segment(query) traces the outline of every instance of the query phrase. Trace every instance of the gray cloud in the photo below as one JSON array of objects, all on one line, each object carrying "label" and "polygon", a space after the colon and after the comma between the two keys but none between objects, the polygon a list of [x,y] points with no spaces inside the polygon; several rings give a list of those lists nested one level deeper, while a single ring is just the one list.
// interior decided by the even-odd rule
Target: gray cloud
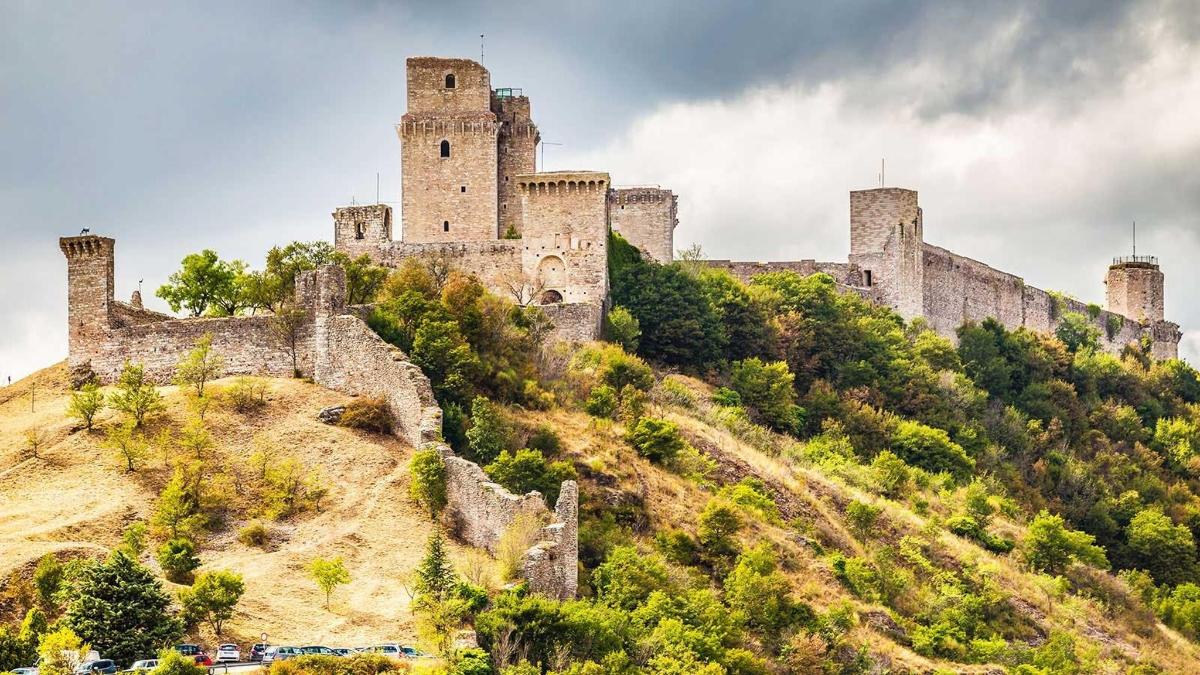
[{"label": "gray cloud", "polygon": [[[917,171],[926,154],[882,133],[850,158],[836,157],[839,147],[819,149],[820,131],[795,137],[791,155],[765,164],[735,143],[757,104],[815,103],[822,88],[837,88],[839,116],[811,118],[825,124],[858,120],[866,127],[888,118],[930,142],[946,142],[992,124],[1030,135],[1037,130],[1008,122],[1034,110],[1042,123],[1064,129],[1098,119],[1095,107],[1166,51],[1193,50],[1200,37],[1200,12],[1188,0],[1012,2],[797,2],[263,3],[51,3],[0,0],[0,255],[0,323],[0,375],[25,373],[59,357],[65,350],[65,280],[55,238],[84,226],[118,237],[118,293],[127,295],[142,277],[150,291],[163,281],[184,254],[205,246],[258,263],[269,244],[327,237],[332,207],[374,197],[376,171],[381,174],[384,201],[398,198],[398,145],[391,126],[404,110],[404,58],[420,54],[477,56],[479,32],[488,33],[486,60],[496,86],[525,87],[545,138],[568,144],[548,150],[549,166],[571,161],[622,170],[617,182],[675,182],[686,210],[680,236],[702,238],[714,254],[748,257],[844,255],[844,189],[868,184],[878,155],[895,157],[896,177],[945,181],[945,174]],[[1121,166],[1076,166],[1049,185],[996,187],[955,183],[953,193],[922,184],[924,199],[956,204],[946,215],[974,220],[940,231],[937,240],[1006,265],[1017,264],[1031,281],[1058,284],[1050,258],[1024,255],[1016,243],[985,231],[1007,223],[975,199],[1005,199],[1029,213],[1008,213],[1010,234],[1049,232],[1065,241],[1082,233],[1095,245],[1082,253],[1103,261],[1133,215],[1147,222],[1147,246],[1196,252],[1200,190],[1192,170],[1199,131],[1143,151],[1136,136],[1113,145],[1099,126],[1102,151],[1080,155]],[[648,156],[672,130],[653,125],[675,106],[683,106],[675,127],[685,126],[687,111],[727,110],[721,128],[693,128],[677,147],[722,146],[721,152],[685,166],[680,157]],[[805,196],[817,211],[710,190],[706,177],[742,180]],[[1169,303],[1196,326],[1190,285],[1169,276]],[[836,181],[802,183],[810,165],[842,164],[845,172]],[[731,222],[755,237],[718,235]],[[1164,110],[1146,108],[1147,134]],[[754,95],[761,91],[793,91],[788,100]]]}]

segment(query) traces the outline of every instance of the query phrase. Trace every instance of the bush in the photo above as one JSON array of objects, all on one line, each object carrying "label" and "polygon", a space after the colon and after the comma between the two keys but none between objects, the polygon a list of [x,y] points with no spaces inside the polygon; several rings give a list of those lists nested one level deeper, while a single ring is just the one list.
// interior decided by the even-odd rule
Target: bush
[{"label": "bush", "polygon": [[854,500],[847,505],[846,516],[851,528],[860,540],[865,540],[871,533],[882,511],[882,507]]},{"label": "bush", "polygon": [[881,494],[893,498],[903,494],[905,488],[909,483],[912,471],[906,463],[892,452],[884,450],[875,457],[870,466],[873,479]]},{"label": "bush", "polygon": [[607,384],[601,384],[592,388],[584,405],[584,409],[589,415],[602,419],[613,419],[620,405],[616,390]]},{"label": "bush", "polygon": [[360,653],[347,657],[310,654],[282,661],[273,662],[267,672],[270,675],[376,675],[387,672],[408,672],[412,668],[408,663],[378,654]]},{"label": "bush", "polygon": [[247,377],[239,377],[223,393],[225,401],[230,408],[239,413],[246,414],[259,411],[266,405],[265,393],[266,387],[261,381]]},{"label": "bush", "polygon": [[440,453],[436,449],[428,448],[414,453],[410,463],[410,495],[414,501],[426,507],[432,517],[436,517],[445,506],[447,500],[445,463]]},{"label": "bush", "polygon": [[95,417],[103,407],[105,398],[98,385],[94,382],[88,382],[78,391],[72,393],[71,398],[67,411],[68,416],[79,419],[87,430],[92,430]]},{"label": "bush", "polygon": [[471,402],[471,425],[466,434],[472,457],[478,464],[485,465],[495,460],[502,451],[509,448],[512,438],[511,427],[505,415],[498,405],[481,396],[477,396]]},{"label": "bush", "polygon": [[627,352],[636,353],[641,332],[637,319],[624,307],[616,306],[606,315],[605,332],[608,340],[619,345]]},{"label": "bush", "polygon": [[1063,573],[1072,559],[1098,567],[1107,568],[1108,564],[1103,548],[1093,545],[1094,537],[1088,534],[1071,530],[1065,526],[1063,518],[1043,510],[1030,522],[1022,544],[1026,561],[1033,569],[1057,575]]},{"label": "bush", "polygon": [[513,519],[497,544],[496,556],[500,569],[500,573],[503,579],[508,580],[516,579],[519,575],[525,552],[535,543],[542,526],[538,518],[528,513],[522,513]]},{"label": "bush", "polygon": [[644,417],[629,429],[626,435],[626,440],[636,449],[638,453],[652,461],[662,463],[670,461],[685,447],[686,443],[675,424],[665,420],[654,418]]},{"label": "bush", "polygon": [[656,399],[665,404],[678,406],[687,409],[691,409],[695,407],[697,401],[695,393],[684,383],[671,377],[666,377],[659,384]]},{"label": "bush", "polygon": [[485,467],[485,473],[496,482],[515,494],[525,494],[535,490],[541,493],[551,507],[556,503],[562,481],[576,479],[575,469],[570,463],[563,461],[547,463],[541,451],[523,448],[512,455],[506,450],[501,452],[495,461]]},{"label": "bush", "polygon": [[965,476],[973,470],[975,464],[960,445],[952,441],[944,430],[934,428],[912,421],[905,420],[899,422],[891,438],[892,450],[908,464],[919,467],[933,473],[944,471],[958,477]]},{"label": "bush", "polygon": [[795,403],[794,377],[784,361],[766,363],[756,357],[732,363],[731,386],[739,395],[744,404],[752,409],[759,420],[779,431],[797,433],[802,426],[802,411]]},{"label": "bush", "polygon": [[195,544],[189,539],[182,537],[177,537],[166,542],[158,549],[157,558],[159,563],[168,579],[177,583],[181,583],[189,579],[192,572],[199,567],[200,561],[196,553]]},{"label": "bush", "polygon": [[646,392],[651,389],[654,383],[654,377],[652,369],[641,359],[618,349],[613,348],[603,350],[601,358],[601,363],[597,374],[602,382],[612,387],[618,391],[629,385]]},{"label": "bush", "polygon": [[731,556],[737,549],[734,537],[742,526],[741,519],[736,511],[727,501],[713,497],[707,503],[699,518],[698,525],[698,539],[705,552],[715,557]]},{"label": "bush", "polygon": [[266,526],[262,522],[256,521],[241,528],[238,533],[238,540],[245,545],[265,548],[269,540],[269,532]]},{"label": "bush", "polygon": [[759,478],[747,477],[735,484],[725,486],[718,492],[718,496],[746,510],[756,514],[765,521],[775,523],[779,521],[779,512],[775,501],[766,488],[765,484]]},{"label": "bush", "polygon": [[719,387],[714,393],[712,397],[712,402],[719,406],[732,407],[738,407],[742,406],[742,400],[740,394],[732,389],[724,387]]},{"label": "bush", "polygon": [[543,425],[538,427],[530,436],[526,443],[527,448],[540,451],[547,456],[555,456],[561,451],[562,445],[561,439],[557,433],[551,427]]},{"label": "bush", "polygon": [[392,415],[385,399],[381,398],[364,398],[360,397],[349,402],[345,407],[343,414],[338,422],[339,426],[380,433],[390,433],[393,425]]}]

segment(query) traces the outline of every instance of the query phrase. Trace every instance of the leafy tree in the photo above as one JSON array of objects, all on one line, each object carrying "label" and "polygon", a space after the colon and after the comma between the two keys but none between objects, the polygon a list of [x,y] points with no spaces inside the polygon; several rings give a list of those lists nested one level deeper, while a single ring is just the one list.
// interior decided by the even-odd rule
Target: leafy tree
[{"label": "leafy tree", "polygon": [[736,510],[727,501],[717,498],[712,498],[707,503],[699,518],[698,540],[706,552],[714,557],[718,558],[735,554],[737,549],[734,537],[742,526],[741,519]]},{"label": "leafy tree", "polygon": [[152,524],[167,529],[172,539],[189,536],[199,528],[203,521],[203,517],[199,512],[199,501],[190,484],[187,474],[182,467],[177,467],[174,472],[172,478],[164,487],[159,497],[152,520]]},{"label": "leafy tree", "polygon": [[796,433],[801,425],[801,412],[795,404],[794,377],[784,361],[765,363],[757,356],[732,363],[731,388],[738,393],[742,402],[753,410],[756,417],[776,430]]},{"label": "leafy tree", "polygon": [[686,448],[687,444],[674,423],[656,418],[643,417],[631,426],[626,435],[626,440],[641,455],[652,461],[662,463],[668,462]]},{"label": "leafy tree", "polygon": [[216,635],[221,636],[224,622],[233,617],[233,612],[245,589],[244,583],[241,575],[223,570],[200,573],[191,588],[182,590],[179,595],[184,614],[190,622],[203,621],[209,623]]},{"label": "leafy tree", "polygon": [[894,498],[901,495],[911,479],[912,471],[909,465],[889,450],[884,450],[875,457],[870,466],[872,475],[882,494]]},{"label": "leafy tree", "polygon": [[197,397],[203,397],[206,383],[220,376],[224,369],[224,357],[212,351],[212,343],[213,337],[211,333],[205,333],[196,343],[193,349],[177,364],[175,382],[182,387],[192,387]]},{"label": "leafy tree", "polygon": [[855,534],[860,540],[867,540],[882,512],[882,508],[876,505],[864,503],[853,499],[847,506],[846,511],[847,520]]},{"label": "leafy tree", "polygon": [[144,461],[148,453],[148,444],[145,440],[144,436],[136,431],[133,421],[129,421],[123,424],[111,427],[107,431],[103,446],[113,451],[119,463],[124,466],[126,473],[135,472],[140,464]]},{"label": "leafy tree", "polygon": [[0,672],[12,671],[20,667],[26,667],[32,665],[37,660],[36,644],[21,639],[17,631],[7,626],[0,626]]},{"label": "leafy tree", "polygon": [[92,431],[95,417],[104,406],[105,398],[98,385],[94,382],[88,382],[83,385],[80,390],[73,392],[67,411],[68,416],[78,419],[83,423],[86,430]]},{"label": "leafy tree", "polygon": [[138,560],[145,551],[146,547],[147,526],[144,522],[136,521],[127,526],[122,533],[122,543],[120,549],[133,559]]},{"label": "leafy tree", "polygon": [[33,580],[37,593],[38,599],[42,607],[53,608],[56,604],[56,597],[63,583],[63,567],[53,554],[47,554],[40,558],[34,571]]},{"label": "leafy tree", "polygon": [[369,255],[365,254],[353,259],[335,253],[335,257],[345,270],[347,287],[347,303],[351,305],[367,304],[373,301],[381,289],[388,276],[388,269],[374,264]]},{"label": "leafy tree", "polygon": [[423,505],[429,510],[431,517],[436,517],[446,505],[447,496],[446,489],[446,468],[440,453],[436,449],[428,448],[414,453],[410,463],[410,495],[413,500]]},{"label": "leafy tree", "polygon": [[192,657],[185,656],[173,647],[161,651],[158,655],[158,666],[150,672],[150,675],[207,675],[208,671],[205,667],[198,665]]},{"label": "leafy tree", "polygon": [[37,607],[28,609],[17,634],[18,639],[30,646],[31,649],[35,649],[44,635],[49,631],[49,626],[45,614]]},{"label": "leafy tree", "polygon": [[759,629],[770,639],[777,639],[783,629],[794,622],[801,610],[800,606],[792,599],[790,585],[787,580],[777,568],[777,558],[770,545],[765,542],[740,554],[733,569],[724,581],[726,599],[731,609],[741,613],[749,625]]},{"label": "leafy tree", "polygon": [[1148,508],[1137,513],[1130,521],[1126,529],[1127,545],[1133,557],[1134,566],[1148,571],[1157,582],[1173,585],[1196,579],[1196,548],[1192,533],[1186,526],[1173,524],[1170,518],[1156,508]]},{"label": "leafy tree", "polygon": [[1073,353],[1082,350],[1095,350],[1098,345],[1100,331],[1085,315],[1075,312],[1068,312],[1062,316],[1055,330],[1055,334],[1066,346],[1069,351]]},{"label": "leafy tree", "polygon": [[1094,536],[1067,528],[1062,517],[1043,510],[1030,522],[1022,545],[1026,561],[1034,569],[1056,575],[1064,572],[1070,562],[1074,560],[1105,569],[1109,566],[1104,549],[1093,544]]},{"label": "leafy tree", "polygon": [[84,659],[92,647],[82,641],[71,628],[64,626],[43,636],[38,647],[38,663],[39,675],[73,675],[74,670]]},{"label": "leafy tree", "polygon": [[206,249],[201,252],[187,255],[181,263],[181,269],[170,276],[168,282],[157,290],[156,295],[166,301],[174,313],[185,307],[191,315],[198,318],[211,308],[233,309],[226,314],[232,315],[241,305],[238,299],[239,291],[237,281],[246,266],[240,261],[226,262],[220,260],[215,251]]},{"label": "leafy tree", "polygon": [[113,408],[126,414],[133,422],[135,427],[140,428],[148,416],[163,410],[162,397],[152,383],[146,380],[142,365],[126,362],[117,382],[117,390],[110,396],[109,403]]},{"label": "leafy tree", "polygon": [[602,603],[618,609],[631,610],[645,601],[653,591],[670,589],[671,585],[666,566],[658,555],[644,555],[632,546],[618,546],[613,549],[604,563],[597,567],[592,576],[592,582],[598,598]]},{"label": "leafy tree", "polygon": [[275,346],[283,351],[291,358],[293,377],[300,377],[299,358],[303,329],[308,321],[308,315],[304,310],[291,306],[281,305],[269,322],[269,331]]},{"label": "leafy tree", "polygon": [[511,425],[498,405],[481,396],[476,396],[471,402],[471,427],[467,430],[466,435],[473,459],[481,464],[489,464],[499,457],[500,453],[508,448],[512,437]]},{"label": "leafy tree", "polygon": [[704,267],[696,275],[707,301],[719,318],[725,335],[725,356],[732,361],[776,353],[778,349],[776,330],[768,315],[767,306],[726,270]]},{"label": "leafy tree", "polygon": [[104,562],[88,566],[76,585],[76,595],[65,615],[65,625],[105,656],[126,665],[148,653],[154,653],[176,641],[183,633],[181,622],[171,609],[171,601],[151,572],[118,550]]},{"label": "leafy tree", "polygon": [[636,352],[641,331],[637,318],[624,307],[616,306],[606,315],[605,331],[607,339],[619,345],[626,351],[632,353]]},{"label": "leafy tree", "polygon": [[325,596],[325,608],[328,610],[332,593],[338,585],[344,585],[350,583],[351,579],[348,571],[341,556],[330,559],[316,558],[309,564],[309,575],[317,584]]},{"label": "leafy tree", "polygon": [[196,553],[196,546],[190,539],[183,537],[175,537],[164,543],[157,551],[157,559],[166,576],[170,580],[178,582],[187,580],[193,571],[199,567],[200,561]]},{"label": "leafy tree", "polygon": [[908,463],[934,473],[944,471],[956,476],[964,476],[974,468],[974,460],[967,456],[962,446],[952,441],[944,430],[933,428],[913,421],[905,420],[898,423],[891,439],[891,448],[895,454]]},{"label": "leafy tree", "polygon": [[534,490],[539,491],[550,505],[556,504],[562,481],[576,479],[575,468],[567,461],[547,462],[541,451],[529,449],[522,449],[512,453],[506,450],[502,451],[495,461],[485,467],[486,474],[495,481],[516,494],[525,494]]}]

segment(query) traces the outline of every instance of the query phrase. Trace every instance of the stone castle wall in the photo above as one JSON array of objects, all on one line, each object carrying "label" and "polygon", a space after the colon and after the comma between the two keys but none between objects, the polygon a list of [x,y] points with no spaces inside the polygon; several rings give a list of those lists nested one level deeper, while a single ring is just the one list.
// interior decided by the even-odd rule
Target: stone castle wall
[{"label": "stone castle wall", "polygon": [[678,223],[677,212],[677,197],[669,190],[647,187],[612,189],[609,194],[609,215],[611,228],[634,246],[638,248],[660,263],[670,263],[673,258],[673,231]]},{"label": "stone castle wall", "polygon": [[523,96],[492,96],[492,109],[501,125],[498,140],[497,175],[499,234],[505,237],[511,230],[519,236],[523,229],[523,214],[519,187],[515,177],[519,175],[534,173],[536,169],[536,146],[540,139],[537,127],[532,121],[529,97]]}]

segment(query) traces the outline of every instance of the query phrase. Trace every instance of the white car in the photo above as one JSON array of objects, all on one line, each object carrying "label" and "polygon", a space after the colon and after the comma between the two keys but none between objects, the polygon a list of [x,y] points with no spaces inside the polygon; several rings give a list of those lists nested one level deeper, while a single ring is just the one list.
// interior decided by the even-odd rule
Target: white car
[{"label": "white car", "polygon": [[231,643],[220,644],[217,650],[215,662],[220,663],[234,663],[242,661],[238,645]]},{"label": "white car", "polygon": [[370,653],[380,654],[386,657],[398,659],[404,659],[405,655],[399,644],[392,643],[390,644],[377,645],[370,648]]},{"label": "white car", "polygon": [[132,673],[137,672],[141,672],[153,670],[157,667],[159,662],[158,659],[147,659],[135,661],[130,668],[122,672],[128,672]]},{"label": "white car", "polygon": [[12,672],[17,675],[38,675],[40,670],[36,667],[23,667],[21,668],[15,668]]}]

